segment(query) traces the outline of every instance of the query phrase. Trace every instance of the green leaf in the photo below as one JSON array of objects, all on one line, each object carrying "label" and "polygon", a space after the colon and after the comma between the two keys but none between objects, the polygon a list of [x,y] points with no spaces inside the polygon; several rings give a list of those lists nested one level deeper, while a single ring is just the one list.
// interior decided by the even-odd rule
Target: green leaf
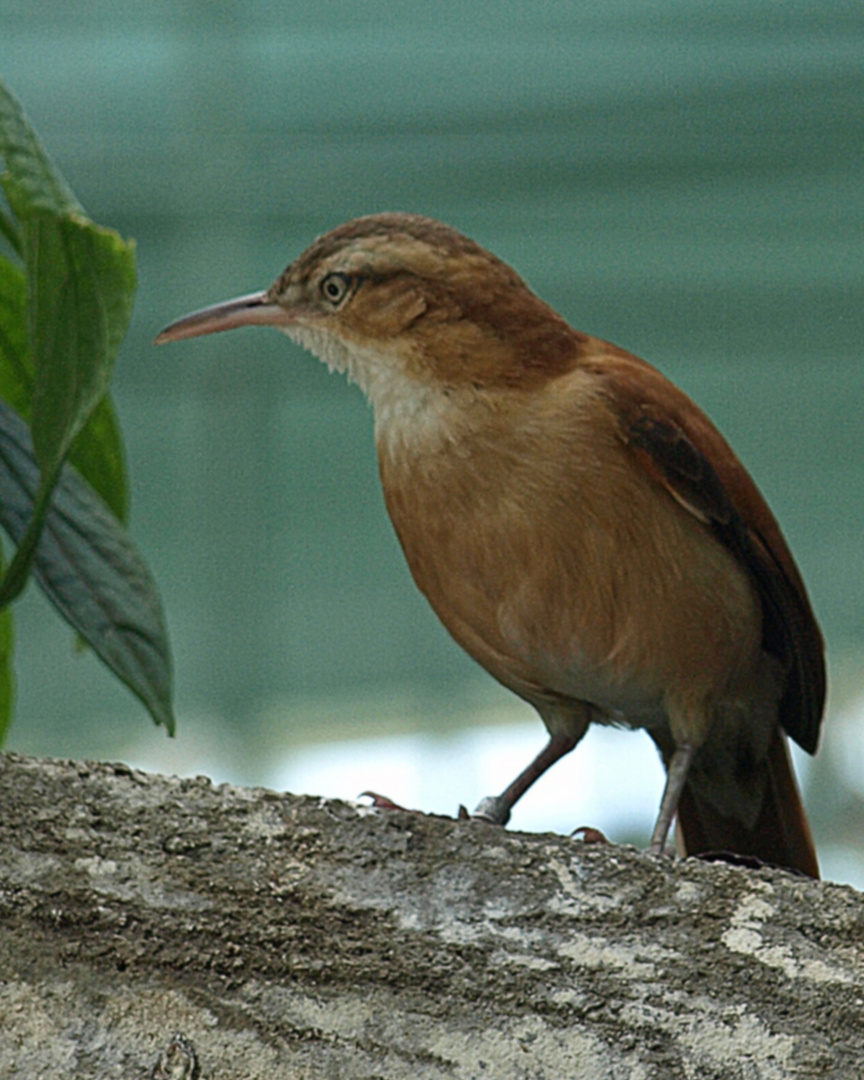
[{"label": "green leaf", "polygon": [[[0,81],[0,154],[7,168],[1,180],[12,216],[0,205],[0,236],[22,260],[23,270],[3,255],[0,261],[0,520],[18,547],[6,572],[0,557],[0,740],[8,725],[13,698],[11,602],[22,590],[31,570],[60,614],[145,704],[156,722],[173,731],[171,659],[161,607],[151,576],[120,523],[128,513],[128,485],[123,447],[116,415],[107,391],[117,354],[128,329],[136,287],[135,244],[90,221],[60,173],[54,167],[13,95]],[[64,461],[70,456],[106,502]]]},{"label": "green leaf", "polygon": [[[8,608],[0,612],[0,746],[2,746],[11,724],[15,698],[15,677],[13,665],[14,631],[14,620],[12,610]],[[0,574],[5,566],[5,557],[0,546]]]},{"label": "green leaf", "polygon": [[9,215],[0,206],[0,235],[2,235],[13,250],[19,255],[21,254],[21,242],[19,230],[13,218]]},{"label": "green leaf", "polygon": [[62,176],[55,168],[27,119],[19,102],[7,87],[0,80],[0,154],[5,160],[8,172],[3,179],[4,187],[13,210],[19,219],[35,211],[45,211],[54,215],[83,215],[83,209]]},{"label": "green leaf", "polygon": [[0,396],[23,415],[29,416],[33,389],[33,368],[27,336],[27,282],[24,272],[8,260],[0,257]]},{"label": "green leaf", "polygon": [[[45,517],[44,530],[34,551],[33,574],[53,605],[108,666],[144,702],[155,722],[174,732],[171,659],[163,612],[153,579],[127,533],[92,490],[68,465],[62,469]],[[40,476],[27,426],[14,411],[0,401],[0,522],[15,542],[19,544],[31,518]]]},{"label": "green leaf", "polygon": [[[34,374],[30,420],[36,457],[41,469],[41,485],[33,503],[32,517],[0,586],[0,607],[9,604],[23,589],[53,487],[62,464],[99,402],[105,397],[115,361],[130,321],[136,285],[134,244],[89,221],[62,176],[56,171],[13,95],[0,82],[0,150],[8,169],[2,180],[9,204],[20,225],[12,237],[21,253],[27,277],[29,349]],[[119,516],[126,515],[125,468],[115,423],[104,412],[93,430],[113,444],[113,459],[97,478]],[[92,449],[85,444],[79,456],[90,472],[96,474]],[[14,345],[8,351],[14,363],[17,352]],[[20,394],[10,396],[23,406]]]},{"label": "green leaf", "polygon": [[50,474],[65,457],[93,409],[107,391],[116,358],[131,318],[136,283],[134,244],[124,242],[115,232],[79,220],[55,218],[40,213],[24,221],[24,247],[29,283],[30,340],[35,359],[36,377],[31,424],[36,455],[44,474]]},{"label": "green leaf", "polygon": [[124,524],[128,522],[129,506],[129,485],[125,450],[115,409],[110,395],[106,395],[95,408],[73,446],[69,456],[69,461],[104,501],[117,519]]},{"label": "green leaf", "polygon": [[[34,378],[33,365],[27,338],[27,282],[23,270],[0,256],[0,399],[4,400],[26,419],[31,417]],[[70,460],[81,474],[103,499],[121,523],[127,521],[129,498],[125,451],[115,409],[109,395],[105,395],[95,408],[70,451]]]}]

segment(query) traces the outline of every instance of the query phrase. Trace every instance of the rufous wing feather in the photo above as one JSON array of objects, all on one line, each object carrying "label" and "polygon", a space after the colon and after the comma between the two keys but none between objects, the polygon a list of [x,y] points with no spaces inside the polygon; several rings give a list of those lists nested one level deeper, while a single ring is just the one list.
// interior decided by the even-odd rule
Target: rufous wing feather
[{"label": "rufous wing feather", "polygon": [[764,648],[781,661],[788,674],[778,716],[785,731],[810,754],[816,750],[824,705],[826,687],[823,640],[798,569],[772,512],[733,450],[704,413],[681,391],[648,364],[618,349],[602,359],[601,371],[610,376],[605,383],[620,418],[622,435],[645,470],[678,501],[704,522],[733,554],[750,576],[762,604]]},{"label": "rufous wing feather", "polygon": [[703,523],[734,556],[750,577],[761,605],[763,649],[778,659],[785,673],[776,729],[766,758],[755,767],[764,771],[764,801],[753,828],[721,815],[688,782],[679,805],[679,830],[688,853],[727,849],[818,876],[815,850],[789,759],[784,730],[809,753],[815,752],[824,706],[826,686],[823,642],[799,572],[773,514],[746,470],[717,429],[686,395],[645,362],[613,347],[598,367],[608,375],[607,390],[620,420],[622,436],[642,469]]}]

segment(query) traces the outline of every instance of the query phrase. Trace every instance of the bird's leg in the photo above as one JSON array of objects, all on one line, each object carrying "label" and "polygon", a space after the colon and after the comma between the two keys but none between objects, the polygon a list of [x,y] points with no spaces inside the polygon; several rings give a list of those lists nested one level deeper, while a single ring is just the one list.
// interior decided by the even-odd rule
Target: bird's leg
[{"label": "bird's leg", "polygon": [[652,854],[662,854],[671,824],[676,812],[682,791],[688,775],[696,747],[690,744],[682,744],[676,748],[669,762],[666,783],[659,813],[648,850]]},{"label": "bird's leg", "polygon": [[534,782],[562,757],[573,749],[581,736],[581,731],[579,737],[562,734],[552,734],[546,746],[534,759],[498,797],[484,797],[478,805],[472,818],[504,826],[509,820],[512,807]]}]

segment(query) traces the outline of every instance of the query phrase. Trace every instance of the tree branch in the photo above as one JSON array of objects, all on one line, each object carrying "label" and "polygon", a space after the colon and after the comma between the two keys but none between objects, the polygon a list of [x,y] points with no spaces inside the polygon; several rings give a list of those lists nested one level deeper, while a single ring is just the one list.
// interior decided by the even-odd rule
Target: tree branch
[{"label": "tree branch", "polygon": [[778,872],[648,857],[634,850],[546,835],[521,835],[486,826],[303,797],[146,775],[121,766],[47,761],[0,756],[0,1075],[19,1077],[194,1076],[156,1065],[177,1031],[189,1042],[173,1043],[170,1054],[197,1053],[202,1076],[230,1080],[318,1078],[591,1080],[697,1078],[859,1077],[864,1056],[864,903],[856,891]]}]

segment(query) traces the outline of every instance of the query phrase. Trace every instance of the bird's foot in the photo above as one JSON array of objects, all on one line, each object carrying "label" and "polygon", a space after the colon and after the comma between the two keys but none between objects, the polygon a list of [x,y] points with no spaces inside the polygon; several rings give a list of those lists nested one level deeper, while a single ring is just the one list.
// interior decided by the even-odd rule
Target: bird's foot
[{"label": "bird's foot", "polygon": [[505,826],[509,820],[511,808],[509,803],[500,796],[491,796],[482,798],[469,820],[481,821],[490,824]]},{"label": "bird's foot", "polygon": [[372,808],[398,811],[408,813],[416,812],[397,804],[387,797],[375,792],[367,791],[361,793],[359,798],[370,798]]},{"label": "bird's foot", "polygon": [[571,837],[575,837],[581,834],[582,841],[587,844],[608,844],[609,841],[603,832],[593,827],[583,826],[576,829],[571,832]]},{"label": "bird's foot", "polygon": [[[489,824],[505,826],[510,819],[510,808],[506,801],[499,797],[485,797],[479,803],[473,814],[469,813],[464,805],[459,806],[457,814],[457,820],[464,821],[479,821]],[[361,793],[360,798],[370,798],[372,808],[390,810],[408,813],[419,813],[420,811],[411,810],[396,803],[388,797],[368,790]]]},{"label": "bird's foot", "polygon": [[646,855],[662,858],[668,862],[675,861],[680,857],[675,843],[659,843],[653,839],[643,850]]}]

